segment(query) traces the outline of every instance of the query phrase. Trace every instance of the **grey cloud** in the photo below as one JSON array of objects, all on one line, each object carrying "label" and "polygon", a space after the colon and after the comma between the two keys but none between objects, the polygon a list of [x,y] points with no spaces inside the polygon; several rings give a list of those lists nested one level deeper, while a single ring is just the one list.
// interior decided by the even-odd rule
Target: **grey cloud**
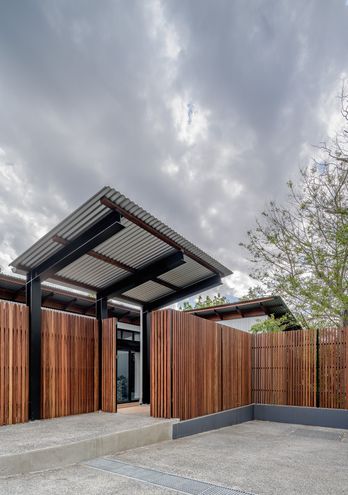
[{"label": "grey cloud", "polygon": [[[41,228],[52,225],[103,185],[108,184],[120,190],[233,269],[247,274],[248,264],[238,245],[267,200],[285,198],[287,177],[296,176],[303,144],[317,144],[326,134],[325,124],[319,118],[320,104],[337,86],[343,72],[348,70],[348,11],[343,1],[257,1],[253,2],[220,0],[179,1],[150,2],[59,0],[49,2],[1,2],[0,33],[0,146],[6,153],[5,159],[14,163],[13,169],[18,180],[11,185],[0,183],[0,249],[18,253],[34,241],[39,233],[30,218],[38,218]],[[206,115],[206,128],[190,141],[180,137],[172,110],[175,97],[183,99],[183,123],[193,129],[202,116]],[[166,52],[167,33],[172,33],[178,44],[176,56]],[[167,162],[176,165],[173,172],[166,170]]]}]

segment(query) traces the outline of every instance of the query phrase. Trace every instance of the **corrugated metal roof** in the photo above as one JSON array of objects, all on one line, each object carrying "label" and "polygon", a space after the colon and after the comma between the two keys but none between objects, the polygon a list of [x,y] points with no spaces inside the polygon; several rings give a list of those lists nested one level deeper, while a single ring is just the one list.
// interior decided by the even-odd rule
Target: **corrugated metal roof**
[{"label": "corrugated metal roof", "polygon": [[[54,240],[55,235],[69,242],[110,212],[110,208],[101,202],[102,198],[107,201],[111,201],[122,214],[121,222],[125,228],[95,248],[92,253],[83,256],[57,273],[58,277],[63,277],[73,283],[94,287],[98,290],[127,277],[131,273],[144,267],[180,249],[185,253],[185,264],[161,276],[160,279],[181,288],[218,273],[222,276],[230,275],[231,271],[193,244],[174,231],[113,188],[104,187],[96,194],[11,263],[18,271],[27,272],[39,265],[63,246]],[[150,282],[146,287],[148,292],[144,300],[143,287],[138,291],[142,300],[148,301],[151,294],[155,298],[168,294],[168,288],[155,282],[155,286]],[[122,268],[118,267],[117,263],[121,264]],[[105,257],[109,259],[107,263]]]},{"label": "corrugated metal roof", "polygon": [[166,295],[174,293],[172,290],[157,283],[153,281],[148,281],[124,293],[124,295],[131,298],[136,299],[142,302],[148,302],[159,298]]},{"label": "corrugated metal roof", "polygon": [[164,281],[169,282],[180,287],[192,284],[208,277],[211,276],[211,272],[206,268],[195,261],[191,259],[184,255],[185,264],[182,265],[158,277],[159,279]]},{"label": "corrugated metal roof", "polygon": [[[272,314],[277,318],[286,315],[293,316],[289,308],[280,296],[264,296],[266,297],[249,300],[238,301],[231,303],[203,308],[199,308],[185,311],[197,316],[208,319],[212,318],[214,319],[218,316],[225,317],[227,321],[230,314],[241,318],[251,316],[253,315],[253,311],[259,311],[266,315]],[[288,327],[291,328],[299,328],[298,324],[293,324]]]}]

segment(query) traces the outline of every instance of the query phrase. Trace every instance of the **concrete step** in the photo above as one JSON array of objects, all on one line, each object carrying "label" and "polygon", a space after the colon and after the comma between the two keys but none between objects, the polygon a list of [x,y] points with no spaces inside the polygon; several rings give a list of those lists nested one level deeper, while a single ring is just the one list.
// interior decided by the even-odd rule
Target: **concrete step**
[{"label": "concrete step", "polygon": [[1,477],[38,471],[61,467],[107,455],[172,439],[172,431],[173,425],[177,420],[167,421],[116,432],[97,436],[93,438],[86,439],[69,443],[59,444],[33,450],[28,450],[18,453],[11,453],[0,456],[0,475]]}]

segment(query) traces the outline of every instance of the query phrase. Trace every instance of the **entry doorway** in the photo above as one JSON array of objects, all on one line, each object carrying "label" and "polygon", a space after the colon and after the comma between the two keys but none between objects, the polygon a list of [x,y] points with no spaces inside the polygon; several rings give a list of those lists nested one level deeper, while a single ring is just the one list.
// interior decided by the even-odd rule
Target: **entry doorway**
[{"label": "entry doorway", "polygon": [[139,401],[140,397],[140,385],[141,379],[140,375],[141,371],[140,366],[140,326],[131,324],[118,322],[117,325],[117,403],[123,404],[133,402]]},{"label": "entry doorway", "polygon": [[140,395],[140,352],[134,350],[118,348],[117,353],[117,403],[126,403],[139,401]]}]

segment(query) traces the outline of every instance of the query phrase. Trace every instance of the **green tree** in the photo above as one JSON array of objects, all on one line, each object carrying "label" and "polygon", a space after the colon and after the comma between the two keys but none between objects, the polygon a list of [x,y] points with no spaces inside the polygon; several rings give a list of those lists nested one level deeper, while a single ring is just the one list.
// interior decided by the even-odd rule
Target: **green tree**
[{"label": "green tree", "polygon": [[196,301],[194,306],[191,305],[189,301],[184,301],[182,306],[179,307],[180,310],[190,310],[216,306],[221,305],[228,303],[227,298],[219,293],[218,294],[213,296],[213,298],[211,298],[208,294],[205,299],[200,295]]},{"label": "green tree", "polygon": [[328,145],[324,144],[320,148],[320,159],[314,160],[312,164],[301,171],[299,184],[288,183],[289,192],[288,203],[282,206],[272,201],[257,222],[256,228],[248,233],[248,242],[240,244],[248,250],[254,266],[251,276],[260,283],[252,292],[255,295],[267,293],[283,295],[294,315],[305,325],[347,325],[348,307],[348,97],[342,92],[341,104],[343,123],[342,129]]},{"label": "green tree", "polygon": [[253,333],[279,332],[287,329],[291,323],[295,321],[288,315],[284,315],[276,319],[273,314],[268,318],[258,322],[253,325],[250,330]]}]

